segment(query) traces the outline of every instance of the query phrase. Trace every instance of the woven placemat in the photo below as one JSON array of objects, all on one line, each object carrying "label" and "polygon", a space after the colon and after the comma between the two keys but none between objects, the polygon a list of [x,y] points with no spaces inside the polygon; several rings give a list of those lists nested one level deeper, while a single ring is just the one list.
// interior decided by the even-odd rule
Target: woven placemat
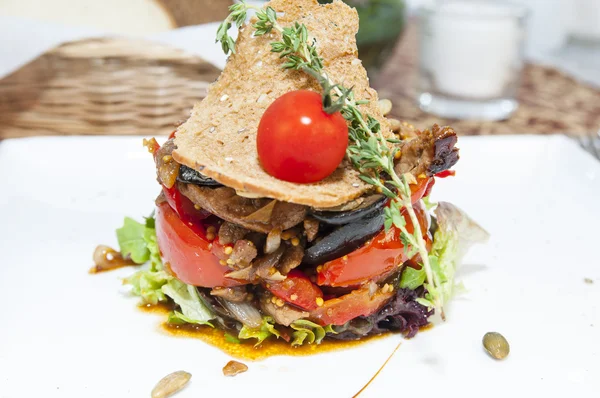
[{"label": "woven placemat", "polygon": [[48,52],[0,81],[0,139],[5,138],[45,135],[161,135],[168,134],[175,128],[175,124],[188,118],[192,105],[204,98],[210,83],[216,80],[221,70],[202,59],[164,45],[143,41],[123,39],[90,39],[62,45]]},{"label": "woven placemat", "polygon": [[[168,134],[177,122],[187,118],[193,104],[204,97],[209,84],[217,78],[219,70],[204,60],[158,44],[114,39],[99,39],[66,44],[42,56],[8,77],[0,80],[0,139],[5,138],[41,135],[79,135]],[[417,74],[417,46],[415,25],[409,24],[402,40],[381,74],[372,80],[372,84],[379,92],[381,98],[390,98],[394,104],[391,117],[410,122],[419,128],[426,128],[435,123],[453,126],[459,134],[468,135],[511,134],[544,134],[563,133],[586,135],[596,132],[600,127],[600,90],[586,85],[552,68],[536,65],[527,65],[524,70],[518,97],[520,104],[518,111],[508,120],[500,122],[446,119],[421,112],[414,100]]]},{"label": "woven placemat", "polygon": [[407,120],[419,128],[426,128],[435,123],[453,126],[459,134],[468,135],[517,134],[544,134],[565,133],[583,135],[594,133],[600,129],[600,90],[582,83],[551,67],[529,64],[523,69],[522,82],[518,95],[520,106],[510,119],[498,122],[447,119],[425,113],[421,111],[415,101],[417,76],[417,28],[411,23],[407,28],[402,39],[390,60],[372,83],[378,91],[381,98],[389,98],[394,104],[391,116],[403,120]]}]

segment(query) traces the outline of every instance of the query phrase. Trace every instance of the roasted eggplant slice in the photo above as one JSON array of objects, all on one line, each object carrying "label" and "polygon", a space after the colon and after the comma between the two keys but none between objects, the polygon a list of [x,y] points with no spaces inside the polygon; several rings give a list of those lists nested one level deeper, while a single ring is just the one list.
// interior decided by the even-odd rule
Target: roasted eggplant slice
[{"label": "roasted eggplant slice", "polygon": [[376,235],[383,229],[384,221],[383,209],[379,209],[379,211],[356,222],[342,226],[323,238],[305,251],[303,263],[313,265],[322,264],[340,257],[352,252],[360,247],[367,241]]},{"label": "roasted eggplant slice", "polygon": [[184,165],[180,165],[179,174],[177,178],[178,182],[203,186],[221,186],[222,184],[210,178],[203,175],[195,170]]},{"label": "roasted eggplant slice", "polygon": [[347,211],[312,211],[311,215],[319,221],[332,225],[343,225],[353,223],[376,213],[380,212],[386,203],[386,198],[382,195],[372,195],[374,196],[367,197],[361,205],[355,209]]}]

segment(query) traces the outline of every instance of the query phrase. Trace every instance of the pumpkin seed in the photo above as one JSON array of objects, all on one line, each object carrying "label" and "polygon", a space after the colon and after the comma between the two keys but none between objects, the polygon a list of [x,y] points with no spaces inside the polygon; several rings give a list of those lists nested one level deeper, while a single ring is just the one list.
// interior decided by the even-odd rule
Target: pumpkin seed
[{"label": "pumpkin seed", "polygon": [[483,345],[489,355],[496,359],[503,359],[508,356],[510,351],[510,347],[508,341],[500,333],[494,332],[489,332],[484,335],[483,340]]},{"label": "pumpkin seed", "polygon": [[159,381],[156,385],[152,391],[151,396],[153,398],[166,398],[171,396],[181,390],[188,383],[191,378],[191,374],[187,372],[183,371],[176,371],[166,376]]}]

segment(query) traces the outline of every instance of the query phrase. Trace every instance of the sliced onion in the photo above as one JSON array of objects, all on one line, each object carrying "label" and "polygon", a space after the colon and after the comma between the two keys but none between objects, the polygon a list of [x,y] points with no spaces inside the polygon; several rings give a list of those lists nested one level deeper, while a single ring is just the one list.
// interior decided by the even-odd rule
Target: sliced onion
[{"label": "sliced onion", "polygon": [[218,302],[231,313],[232,317],[239,321],[248,327],[253,328],[259,328],[262,324],[262,317],[258,309],[248,302],[238,303],[234,303],[227,300],[221,298],[217,298]]},{"label": "sliced onion", "polygon": [[270,222],[273,211],[277,202],[276,200],[272,200],[269,204],[266,205],[254,212],[249,215],[244,217],[244,220],[248,221],[259,222],[267,224]]},{"label": "sliced onion", "polygon": [[366,336],[373,329],[374,325],[372,318],[356,318],[349,322],[348,330],[358,336]]},{"label": "sliced onion", "polygon": [[279,249],[281,242],[281,230],[277,228],[272,230],[271,230],[267,236],[266,242],[265,245],[265,253],[268,254],[272,253]]},{"label": "sliced onion", "polygon": [[377,284],[375,282],[371,281],[368,286],[369,290],[369,296],[372,297],[377,292],[378,288]]},{"label": "sliced onion", "polygon": [[253,281],[255,277],[255,270],[253,267],[249,266],[238,270],[237,270],[227,273],[225,276],[232,279],[242,280],[249,281]]}]

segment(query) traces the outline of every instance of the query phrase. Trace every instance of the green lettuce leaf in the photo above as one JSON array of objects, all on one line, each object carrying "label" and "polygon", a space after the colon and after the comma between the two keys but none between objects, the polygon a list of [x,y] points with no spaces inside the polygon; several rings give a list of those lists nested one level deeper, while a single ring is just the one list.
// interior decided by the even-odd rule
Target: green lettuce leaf
[{"label": "green lettuce leaf", "polygon": [[240,339],[257,339],[257,343],[254,345],[256,346],[260,345],[263,341],[271,336],[275,336],[278,338],[280,337],[280,333],[275,329],[274,324],[274,319],[266,315],[263,319],[262,325],[258,328],[250,328],[244,325],[240,331],[238,337]]},{"label": "green lettuce leaf", "polygon": [[123,283],[127,285],[131,285],[131,293],[142,298],[141,299],[143,304],[148,304],[155,305],[168,300],[161,288],[173,278],[164,271],[140,270],[135,273],[131,276],[125,279]]},{"label": "green lettuce leaf", "polygon": [[239,339],[236,337],[228,333],[225,333],[224,336],[226,341],[230,343],[236,344],[240,344],[241,343]]},{"label": "green lettuce leaf", "polygon": [[177,320],[181,322],[196,324],[206,324],[212,326],[209,321],[215,318],[215,314],[204,303],[198,294],[196,287],[184,283],[172,277],[167,283],[162,286],[162,292],[180,306],[181,310],[180,316],[177,312],[171,314],[170,319]]},{"label": "green lettuce leaf", "polygon": [[[437,226],[429,259],[433,275],[438,282],[438,286],[435,290],[428,284],[424,284],[429,293],[425,297],[416,300],[420,303],[429,307],[433,307],[431,294],[440,296],[443,302],[448,302],[459,289],[454,280],[457,269],[464,255],[474,244],[486,242],[489,238],[489,233],[476,223],[465,213],[457,207],[447,202],[439,202],[436,207],[435,211]],[[408,267],[403,272],[399,287],[414,289],[423,284],[426,280],[425,269],[418,270]]]},{"label": "green lettuce leaf", "polygon": [[178,311],[173,311],[168,315],[167,323],[172,325],[195,324],[207,325],[213,327],[214,327],[210,322],[204,321],[199,321],[188,317]]},{"label": "green lettuce leaf", "polygon": [[153,228],[146,227],[144,234],[144,239],[147,248],[149,252],[150,268],[153,271],[159,271],[163,269],[163,266],[157,242],[155,229]]},{"label": "green lettuce leaf", "polygon": [[411,267],[406,267],[402,273],[402,277],[400,283],[400,288],[407,288],[413,290],[420,286],[425,282],[426,276],[425,270],[422,268],[418,270]]},{"label": "green lettuce leaf", "polygon": [[296,320],[290,325],[294,330],[293,335],[294,339],[291,344],[294,346],[301,345],[305,343],[310,344],[317,343],[315,344],[320,344],[325,337],[327,333],[336,333],[333,329],[331,325],[328,325],[324,328],[317,324],[307,320]]},{"label": "green lettuce leaf", "polygon": [[124,280],[124,284],[132,286],[131,293],[142,298],[142,304],[149,304],[154,305],[168,300],[161,288],[173,278],[164,271],[156,239],[155,222],[153,217],[146,218],[145,224],[141,224],[130,218],[125,218],[123,227],[117,230],[117,236],[121,252],[124,256],[129,255],[134,262],[142,264],[146,262],[150,261],[150,268],[138,271]]},{"label": "green lettuce leaf", "polygon": [[146,226],[128,217],[125,217],[123,226],[116,230],[117,238],[121,253],[124,257],[128,257],[138,264],[145,264],[150,258],[150,252],[147,246],[147,242],[144,238],[146,233]]}]

